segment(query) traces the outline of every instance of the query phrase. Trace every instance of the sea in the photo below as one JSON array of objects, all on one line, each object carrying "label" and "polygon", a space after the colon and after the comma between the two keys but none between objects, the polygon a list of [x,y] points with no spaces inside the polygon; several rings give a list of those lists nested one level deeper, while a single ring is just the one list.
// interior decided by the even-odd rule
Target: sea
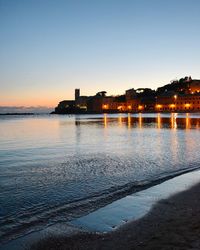
[{"label": "sea", "polygon": [[200,113],[170,113],[166,114],[156,113],[141,113],[137,114],[110,114],[88,115],[51,115],[47,114],[25,115],[0,115],[0,244],[4,243],[61,222],[67,223],[74,219],[89,213],[127,195],[154,185],[165,180],[200,167]]}]

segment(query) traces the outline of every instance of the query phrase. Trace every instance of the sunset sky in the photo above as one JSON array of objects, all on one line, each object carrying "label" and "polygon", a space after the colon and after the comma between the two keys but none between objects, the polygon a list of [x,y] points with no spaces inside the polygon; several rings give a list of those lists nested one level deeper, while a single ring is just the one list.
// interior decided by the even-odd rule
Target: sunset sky
[{"label": "sunset sky", "polygon": [[200,0],[194,0],[57,0],[0,0],[0,106],[42,106],[55,107],[60,100],[74,98],[74,88],[80,88],[83,95],[92,95],[101,90],[105,90],[110,94],[122,94],[125,90],[130,88],[149,87],[155,89],[159,86],[167,83],[171,80],[189,75],[193,78],[200,79]]}]

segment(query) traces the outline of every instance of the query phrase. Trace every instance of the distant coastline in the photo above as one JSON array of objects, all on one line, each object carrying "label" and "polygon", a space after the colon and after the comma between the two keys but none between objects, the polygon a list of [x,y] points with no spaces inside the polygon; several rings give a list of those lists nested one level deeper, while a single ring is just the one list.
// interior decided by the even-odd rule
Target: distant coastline
[{"label": "distant coastline", "polygon": [[0,113],[0,115],[34,115],[37,113]]}]

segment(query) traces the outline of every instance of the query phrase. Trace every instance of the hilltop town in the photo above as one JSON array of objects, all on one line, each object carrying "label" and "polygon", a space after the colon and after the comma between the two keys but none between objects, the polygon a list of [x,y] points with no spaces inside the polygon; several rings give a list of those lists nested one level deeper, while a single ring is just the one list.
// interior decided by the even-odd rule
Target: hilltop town
[{"label": "hilltop town", "polygon": [[153,90],[149,88],[130,89],[125,91],[125,95],[113,96],[106,96],[106,91],[99,91],[96,95],[92,96],[80,96],[80,89],[75,89],[75,100],[64,100],[60,102],[53,113],[58,114],[73,114],[96,113],[108,113],[131,112],[193,112],[200,111],[200,80],[194,80],[190,77],[185,77],[178,80],[175,80],[170,83],[158,88],[157,90]]}]

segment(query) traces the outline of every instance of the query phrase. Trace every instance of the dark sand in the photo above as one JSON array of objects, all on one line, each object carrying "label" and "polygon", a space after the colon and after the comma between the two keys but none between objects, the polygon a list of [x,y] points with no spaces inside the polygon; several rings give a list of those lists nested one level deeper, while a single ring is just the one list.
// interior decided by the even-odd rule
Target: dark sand
[{"label": "dark sand", "polygon": [[102,235],[94,234],[84,234],[67,237],[52,237],[39,242],[31,247],[31,250],[72,249],[124,249],[147,249],[158,250],[162,249],[166,250],[181,249],[193,249],[200,250],[200,183],[189,190],[183,192],[171,197],[170,199],[162,200],[154,206],[150,213],[138,221],[128,223],[114,232]]}]

